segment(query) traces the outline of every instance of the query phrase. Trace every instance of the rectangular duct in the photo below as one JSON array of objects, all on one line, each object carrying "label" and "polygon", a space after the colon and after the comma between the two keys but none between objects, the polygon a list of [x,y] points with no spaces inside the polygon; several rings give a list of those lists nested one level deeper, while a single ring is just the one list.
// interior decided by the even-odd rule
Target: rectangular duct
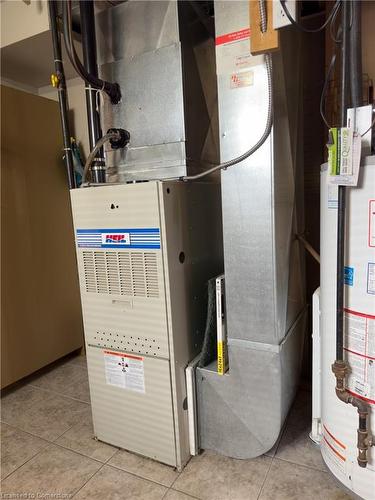
[{"label": "rectangular duct", "polygon": [[104,96],[101,113],[103,130],[113,127],[123,127],[131,133],[130,146],[124,150],[113,151],[107,146],[107,180],[124,182],[131,180],[162,179],[196,173],[208,167],[206,162],[215,163],[218,159],[217,116],[217,99],[215,65],[215,44],[206,29],[197,19],[197,15],[189,2],[161,1],[130,1],[97,13],[98,60],[100,77],[119,82],[122,93],[122,102],[113,106]]}]

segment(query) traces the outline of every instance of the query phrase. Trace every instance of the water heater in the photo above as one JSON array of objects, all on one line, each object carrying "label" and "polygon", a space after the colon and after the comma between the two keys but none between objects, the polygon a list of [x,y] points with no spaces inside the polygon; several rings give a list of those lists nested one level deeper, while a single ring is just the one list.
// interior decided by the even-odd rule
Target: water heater
[{"label": "water heater", "polygon": [[[337,197],[338,187],[327,183],[327,166],[323,165],[321,177],[321,279],[320,302],[320,344],[321,370],[320,376],[321,394],[321,450],[324,461],[333,474],[349,489],[363,498],[369,500],[375,498],[375,448],[371,446],[368,452],[368,463],[366,468],[359,467],[357,463],[357,438],[358,416],[355,408],[340,401],[335,395],[335,378],[332,372],[331,366],[335,358],[336,278]],[[346,360],[350,368],[346,383],[350,393],[368,402],[370,409],[369,422],[370,434],[375,435],[375,156],[366,158],[361,168],[358,187],[347,189],[347,208],[345,281],[344,344]],[[319,370],[319,362],[315,365]]]}]

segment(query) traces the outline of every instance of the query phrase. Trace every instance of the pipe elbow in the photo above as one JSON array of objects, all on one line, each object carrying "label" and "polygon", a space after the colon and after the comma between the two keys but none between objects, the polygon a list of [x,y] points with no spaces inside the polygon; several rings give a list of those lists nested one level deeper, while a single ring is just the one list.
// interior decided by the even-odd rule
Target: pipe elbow
[{"label": "pipe elbow", "polygon": [[343,389],[336,387],[335,391],[338,398],[339,399],[343,402],[347,404],[349,404],[351,399],[351,395],[344,389]]}]

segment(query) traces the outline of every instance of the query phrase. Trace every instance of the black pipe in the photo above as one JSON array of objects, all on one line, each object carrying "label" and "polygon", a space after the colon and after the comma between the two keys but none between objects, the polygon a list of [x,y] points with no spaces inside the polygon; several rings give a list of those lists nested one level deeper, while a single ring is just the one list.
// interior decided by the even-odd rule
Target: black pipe
[{"label": "black pipe", "polygon": [[48,7],[50,27],[52,39],[54,60],[55,74],[57,78],[56,87],[57,85],[63,139],[64,149],[64,159],[67,173],[69,189],[76,187],[73,159],[71,147],[71,136],[69,127],[67,94],[64,68],[62,60],[60,32],[59,32],[57,24],[57,2],[54,0],[48,0]]},{"label": "black pipe", "polygon": [[361,29],[361,12],[362,8],[360,0],[352,1],[352,10],[350,34],[350,74],[351,96],[351,103],[352,107],[358,107],[363,105],[362,69],[362,49],[361,38],[362,34]]},{"label": "black pipe", "polygon": [[[92,0],[80,0],[80,7],[81,29],[82,38],[83,58],[84,66],[88,73],[97,78],[98,76],[95,25],[94,6]],[[99,114],[96,109],[96,102],[97,90],[86,83],[85,89],[90,150],[92,150],[97,142],[102,136]],[[91,169],[93,183],[105,183],[105,165],[103,149],[101,148],[98,152]]]},{"label": "black pipe", "polygon": [[91,85],[96,89],[103,90],[110,97],[112,104],[117,104],[121,99],[121,90],[118,83],[112,83],[99,78],[93,74],[89,73],[81,62],[74,47],[73,35],[72,4],[72,0],[65,0],[62,2],[63,24],[63,30],[64,38],[67,54],[74,68],[84,81]]},{"label": "black pipe", "polygon": [[[346,201],[346,190],[345,186],[338,186],[338,207],[337,230],[337,275],[336,298],[336,360],[340,361],[344,361],[344,270],[345,248],[345,223]],[[349,30],[351,1],[344,1],[342,7],[342,56],[341,87],[341,126],[346,126],[346,114],[348,105],[349,89]]]}]

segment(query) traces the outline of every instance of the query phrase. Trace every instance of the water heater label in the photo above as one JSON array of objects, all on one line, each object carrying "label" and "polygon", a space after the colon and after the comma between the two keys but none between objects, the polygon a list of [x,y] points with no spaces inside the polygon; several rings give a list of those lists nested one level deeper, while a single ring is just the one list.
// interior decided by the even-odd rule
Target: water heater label
[{"label": "water heater label", "polygon": [[103,351],[104,357],[106,384],[142,393],[145,393],[144,372],[144,364],[143,357],[135,356],[123,353],[108,351]]},{"label": "water heater label", "polygon": [[367,293],[370,294],[374,294],[375,296],[375,263],[368,263],[367,278]]},{"label": "water heater label", "polygon": [[160,249],[160,232],[159,228],[142,228],[130,229],[117,228],[113,229],[76,229],[76,236],[77,246],[80,248],[115,248],[138,249]]},{"label": "water heater label", "polygon": [[347,356],[347,360],[351,370],[348,379],[348,390],[353,394],[360,397],[375,405],[375,316],[347,309],[345,311],[345,349]]},{"label": "water heater label", "polygon": [[375,247],[375,200],[369,200],[369,215],[368,230],[369,234],[368,235],[368,245],[371,247]]}]

